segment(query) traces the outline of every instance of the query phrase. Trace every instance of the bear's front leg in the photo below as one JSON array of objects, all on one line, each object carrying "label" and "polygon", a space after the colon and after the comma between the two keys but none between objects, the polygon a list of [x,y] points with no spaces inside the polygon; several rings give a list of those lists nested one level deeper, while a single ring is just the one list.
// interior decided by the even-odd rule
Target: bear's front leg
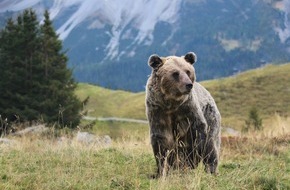
[{"label": "bear's front leg", "polygon": [[174,163],[174,157],[175,153],[173,137],[171,133],[170,135],[170,131],[169,131],[164,132],[163,130],[162,134],[158,133],[152,133],[151,136],[151,142],[157,166],[157,176],[155,177],[165,176],[170,168]]}]

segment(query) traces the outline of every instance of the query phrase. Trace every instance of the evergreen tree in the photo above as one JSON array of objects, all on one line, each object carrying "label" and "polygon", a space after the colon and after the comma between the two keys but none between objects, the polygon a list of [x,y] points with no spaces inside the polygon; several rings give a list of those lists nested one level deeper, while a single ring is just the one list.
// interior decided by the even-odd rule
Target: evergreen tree
[{"label": "evergreen tree", "polygon": [[43,109],[44,108],[43,112],[47,113],[44,119],[50,122],[58,120],[61,124],[65,125],[69,125],[76,126],[79,122],[80,118],[79,111],[81,108],[81,103],[74,94],[74,91],[76,87],[76,84],[72,77],[72,71],[67,68],[67,63],[68,59],[64,52],[62,52],[62,43],[59,39],[53,27],[49,16],[49,12],[45,10],[44,17],[44,21],[41,27],[41,37],[40,35],[41,42],[42,62],[44,66],[43,74],[46,86],[46,91],[45,95],[47,96],[42,104]]},{"label": "evergreen tree", "polygon": [[249,112],[248,118],[249,119],[245,120],[245,124],[246,124],[244,127],[243,131],[247,132],[251,127],[252,125],[255,131],[256,130],[262,130],[262,120],[259,115],[258,109],[256,107],[252,107]]},{"label": "evergreen tree", "polygon": [[42,76],[40,72],[42,69],[40,59],[41,56],[39,51],[40,47],[39,32],[39,23],[36,14],[31,8],[30,10],[25,10],[22,17],[22,22],[21,19],[21,15],[18,21],[18,27],[20,27],[21,47],[20,45],[21,51],[19,54],[21,59],[17,62],[21,63],[22,67],[24,66],[24,72],[19,76],[23,76],[22,77],[21,83],[24,83],[19,90],[22,92],[20,97],[17,99],[21,100],[20,105],[24,105],[17,108],[21,110],[19,116],[28,121],[38,119],[41,113],[39,113],[39,104],[42,100],[40,95],[41,91],[40,89],[41,85],[41,80]]},{"label": "evergreen tree", "polygon": [[21,110],[25,110],[21,108],[23,104],[22,100],[25,99],[24,95],[26,95],[24,86],[25,78],[25,67],[23,59],[24,54],[23,49],[24,42],[23,41],[23,34],[21,29],[22,23],[22,17],[19,16],[17,22],[19,23],[14,24],[13,20],[9,19],[5,28],[1,33],[1,41],[0,45],[1,53],[0,58],[1,62],[1,86],[0,84],[1,96],[0,100],[1,108],[1,113],[10,120],[14,120],[13,119],[15,115],[21,115]]},{"label": "evergreen tree", "polygon": [[0,85],[0,113],[3,117],[7,117],[10,121],[16,119],[16,115],[23,121],[32,121],[41,118],[46,122],[51,123],[57,122],[63,126],[75,127],[80,121],[79,111],[81,108],[81,103],[74,94],[74,90],[76,85],[72,77],[72,71],[67,68],[67,57],[62,51],[62,43],[59,39],[53,28],[47,10],[44,15],[44,23],[40,26],[34,11],[30,9],[24,11],[22,15],[19,15],[16,23],[11,19],[8,20],[5,28],[0,32],[0,74],[1,78]]},{"label": "evergreen tree", "polygon": [[4,113],[5,108],[9,107],[9,92],[8,88],[9,84],[9,77],[12,76],[8,73],[12,72],[10,67],[8,67],[9,65],[8,63],[12,61],[7,58],[11,57],[9,56],[9,52],[8,49],[13,48],[12,35],[16,33],[15,30],[16,28],[14,24],[12,19],[8,19],[6,26],[0,33],[0,78],[1,76],[0,85],[0,114]]}]

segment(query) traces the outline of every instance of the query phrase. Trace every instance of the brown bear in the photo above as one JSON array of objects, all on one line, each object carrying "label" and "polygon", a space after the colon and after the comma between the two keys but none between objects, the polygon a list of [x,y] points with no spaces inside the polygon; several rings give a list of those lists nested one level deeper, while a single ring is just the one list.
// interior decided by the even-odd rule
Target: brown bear
[{"label": "brown bear", "polygon": [[166,175],[168,170],[171,168],[175,169],[196,168],[200,161],[204,163],[206,171],[214,174],[217,173],[217,168],[219,159],[220,141],[221,116],[214,100],[208,91],[196,81],[195,71],[193,65],[196,61],[197,57],[192,51],[181,57],[174,56],[164,57],[160,57],[157,55],[151,55],[148,61],[149,66],[152,68],[152,72],[147,82],[146,89],[146,112],[150,127],[150,134],[151,142],[158,169],[157,176]]}]

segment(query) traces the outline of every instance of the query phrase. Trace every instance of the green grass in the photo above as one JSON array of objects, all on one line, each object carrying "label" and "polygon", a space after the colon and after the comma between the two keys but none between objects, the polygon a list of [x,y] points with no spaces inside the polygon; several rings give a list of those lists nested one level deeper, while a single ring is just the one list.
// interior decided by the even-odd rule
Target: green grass
[{"label": "green grass", "polygon": [[76,91],[77,96],[82,100],[89,96],[89,101],[86,107],[90,116],[101,117],[123,117],[139,119],[145,119],[145,92],[138,93],[134,93],[118,90],[111,90],[96,86],[82,83],[80,83],[77,88]]},{"label": "green grass", "polygon": [[290,189],[290,138],[289,134],[283,136],[258,138],[251,135],[243,138],[232,139],[228,143],[227,139],[223,139],[223,143],[219,168],[219,174],[215,176],[205,173],[201,164],[196,170],[174,171],[170,171],[169,176],[156,179],[149,178],[155,172],[156,167],[151,148],[148,139],[147,133],[143,133],[144,137],[143,140],[133,139],[121,139],[114,141],[110,147],[100,147],[92,145],[84,145],[70,138],[60,142],[51,135],[49,137],[41,136],[30,136],[13,138],[17,142],[12,145],[0,144],[0,189],[6,190],[35,189],[109,189],[180,189],[215,189],[219,190],[230,189],[259,189],[263,190],[280,189]]},{"label": "green grass", "polygon": [[210,81],[206,81],[202,83],[210,92],[213,96],[221,112],[223,119],[223,124],[236,128],[241,126],[247,118],[249,112],[252,107],[256,107],[263,118],[264,119],[268,119],[276,113],[283,116],[289,116],[290,112],[290,85],[290,64],[286,64],[282,65],[270,65],[263,68],[248,71],[232,77]]},{"label": "green grass", "polygon": [[[244,124],[252,107],[256,107],[261,115],[262,119],[267,121],[270,120],[275,113],[284,116],[290,116],[290,64],[285,64],[283,65],[269,65],[265,67],[245,72],[232,77],[208,81],[200,82],[205,86],[215,99],[222,115],[223,126],[228,126],[233,128],[240,129]],[[86,84],[79,84],[76,93],[81,99],[85,99],[88,95],[90,98],[89,103],[86,108],[89,112],[88,115],[99,117],[108,117],[112,116],[142,119],[146,119],[145,114],[145,92],[133,93],[122,91],[118,91],[110,90],[95,86]]]},{"label": "green grass", "polygon": [[149,131],[148,124],[131,123],[121,122],[107,122],[97,121],[93,128],[90,131],[96,134],[101,135],[108,135],[115,140],[119,140],[120,138],[125,139],[130,139],[133,137],[138,140],[144,139],[144,134],[148,132]]}]

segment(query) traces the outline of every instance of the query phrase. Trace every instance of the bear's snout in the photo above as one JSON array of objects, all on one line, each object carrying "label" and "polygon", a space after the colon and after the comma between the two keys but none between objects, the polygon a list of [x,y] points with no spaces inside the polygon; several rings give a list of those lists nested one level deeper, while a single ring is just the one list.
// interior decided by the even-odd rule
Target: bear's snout
[{"label": "bear's snout", "polygon": [[186,94],[190,93],[193,87],[193,83],[190,79],[185,73],[183,76],[182,74],[181,80],[181,82],[180,80],[182,86],[181,87],[180,91],[184,94]]},{"label": "bear's snout", "polygon": [[193,84],[192,83],[188,83],[187,85],[186,83],[186,87],[187,91],[189,91],[193,88]]}]

